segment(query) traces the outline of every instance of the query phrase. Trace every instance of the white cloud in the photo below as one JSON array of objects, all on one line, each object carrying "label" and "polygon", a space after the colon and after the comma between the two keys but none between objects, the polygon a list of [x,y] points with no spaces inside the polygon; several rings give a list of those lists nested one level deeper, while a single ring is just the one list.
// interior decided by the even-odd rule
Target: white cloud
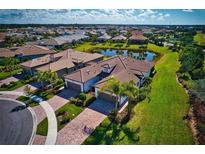
[{"label": "white cloud", "polygon": [[185,12],[189,12],[190,13],[194,11],[191,9],[184,9],[181,11]]}]

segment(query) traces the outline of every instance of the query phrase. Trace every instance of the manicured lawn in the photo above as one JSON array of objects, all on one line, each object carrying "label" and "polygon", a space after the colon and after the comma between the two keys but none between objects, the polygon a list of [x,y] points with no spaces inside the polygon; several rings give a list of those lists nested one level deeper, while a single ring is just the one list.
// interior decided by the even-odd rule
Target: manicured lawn
[{"label": "manicured lawn", "polygon": [[19,81],[13,82],[8,85],[5,87],[0,87],[0,91],[11,91],[23,86],[23,85],[27,84],[20,80]]},{"label": "manicured lawn", "polygon": [[194,41],[195,41],[200,45],[205,45],[205,34],[201,33],[203,32],[198,32],[194,37]]},{"label": "manicured lawn", "polygon": [[13,75],[17,75],[16,74],[21,72],[23,70],[19,69],[17,70],[15,70],[11,72],[0,72],[0,80],[7,79],[5,78],[9,77]]},{"label": "manicured lawn", "polygon": [[[139,49],[140,45],[129,45],[128,47],[126,43],[98,43],[94,45],[92,43],[88,42],[87,42],[83,44],[82,44],[75,48],[76,50],[81,51],[89,52],[91,50],[97,48],[103,48],[101,49],[105,48],[105,49],[109,48],[112,49],[110,48],[115,49],[121,49],[134,50]],[[119,44],[123,45],[120,47],[116,46]]]},{"label": "manicured lawn", "polygon": [[16,99],[18,100],[28,104],[31,108],[32,107],[39,105],[40,104],[32,100],[28,97],[24,96],[21,96]]},{"label": "manicured lawn", "polygon": [[[66,103],[65,105],[60,108],[55,112],[57,119],[58,127],[58,131],[60,131],[67,123],[73,119],[83,111],[83,108],[70,103]],[[47,135],[48,127],[48,122],[47,118],[45,119],[40,123],[39,124],[37,128],[37,134],[46,136]]]},{"label": "manicured lawn", "polygon": [[134,107],[133,111],[134,111],[132,119],[128,123],[121,127],[117,124],[112,124],[107,117],[102,123],[94,132],[83,144],[193,144],[192,135],[187,125],[187,122],[183,120],[183,116],[187,114],[189,108],[188,97],[183,88],[177,83],[176,78],[176,72],[180,65],[178,61],[178,53],[171,52],[165,47],[159,47],[149,43],[148,48],[152,50],[160,53],[165,55],[157,62],[155,68],[157,72],[154,77],[151,85],[152,89],[150,95],[151,101],[146,100],[140,103]]}]

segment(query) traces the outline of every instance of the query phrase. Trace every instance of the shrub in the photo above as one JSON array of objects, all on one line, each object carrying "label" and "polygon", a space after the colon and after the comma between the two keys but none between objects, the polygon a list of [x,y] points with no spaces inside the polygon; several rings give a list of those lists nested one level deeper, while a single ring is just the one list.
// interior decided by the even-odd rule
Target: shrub
[{"label": "shrub", "polygon": [[66,117],[63,117],[62,122],[61,120],[60,124],[65,124],[69,122],[70,121],[70,117],[68,116],[64,116]]},{"label": "shrub", "polygon": [[90,105],[96,98],[92,96],[89,97],[84,101],[83,106],[86,107]]},{"label": "shrub", "polygon": [[85,93],[80,93],[79,98],[81,101],[85,101],[87,97]]}]

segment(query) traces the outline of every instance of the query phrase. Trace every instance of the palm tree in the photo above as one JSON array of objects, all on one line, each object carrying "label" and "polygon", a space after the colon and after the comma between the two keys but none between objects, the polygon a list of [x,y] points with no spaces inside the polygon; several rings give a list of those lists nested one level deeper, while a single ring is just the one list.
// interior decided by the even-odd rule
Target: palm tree
[{"label": "palm tree", "polygon": [[127,96],[128,98],[128,118],[130,118],[132,106],[132,103],[137,100],[137,99],[139,95],[139,88],[137,88],[135,82],[133,80],[128,82],[122,83],[123,91],[123,96]]},{"label": "palm tree", "polygon": [[122,92],[122,89],[123,91],[120,81],[118,81],[118,80],[114,78],[110,78],[107,83],[103,86],[101,90],[104,91],[106,91],[110,93],[116,97],[115,106],[115,115],[117,115],[118,105],[119,107],[119,101],[122,95],[121,96]]},{"label": "palm tree", "polygon": [[36,77],[37,77],[37,81],[41,83],[41,87],[43,88],[43,84],[46,80],[47,81],[48,78],[47,77],[46,72],[39,72],[41,71],[37,72]]}]

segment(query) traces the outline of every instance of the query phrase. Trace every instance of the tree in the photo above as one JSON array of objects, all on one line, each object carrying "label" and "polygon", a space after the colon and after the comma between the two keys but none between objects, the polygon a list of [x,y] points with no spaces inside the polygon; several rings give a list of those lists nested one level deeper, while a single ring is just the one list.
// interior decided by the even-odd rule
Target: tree
[{"label": "tree", "polygon": [[41,83],[41,87],[44,89],[43,83],[47,81],[48,80],[45,72],[42,72],[38,71],[36,75],[37,81]]},{"label": "tree", "polygon": [[24,91],[26,94],[26,95],[30,94],[31,90],[31,87],[27,85],[26,85],[24,89]]},{"label": "tree", "polygon": [[115,115],[117,115],[118,108],[119,104],[119,100],[121,100],[122,92],[123,91],[122,86],[120,82],[119,80],[118,82],[118,80],[114,78],[110,78],[107,82],[101,89],[103,91],[109,92],[110,93],[116,97],[115,106]]},{"label": "tree", "polygon": [[128,97],[128,118],[130,119],[131,112],[132,108],[133,102],[136,101],[139,94],[139,88],[137,88],[135,83],[134,81],[130,81],[128,82],[122,83],[123,90],[122,91],[123,95]]},{"label": "tree", "polygon": [[205,102],[205,79],[198,79],[200,80],[196,80],[194,84],[194,90],[197,96],[198,97],[203,101]]}]

